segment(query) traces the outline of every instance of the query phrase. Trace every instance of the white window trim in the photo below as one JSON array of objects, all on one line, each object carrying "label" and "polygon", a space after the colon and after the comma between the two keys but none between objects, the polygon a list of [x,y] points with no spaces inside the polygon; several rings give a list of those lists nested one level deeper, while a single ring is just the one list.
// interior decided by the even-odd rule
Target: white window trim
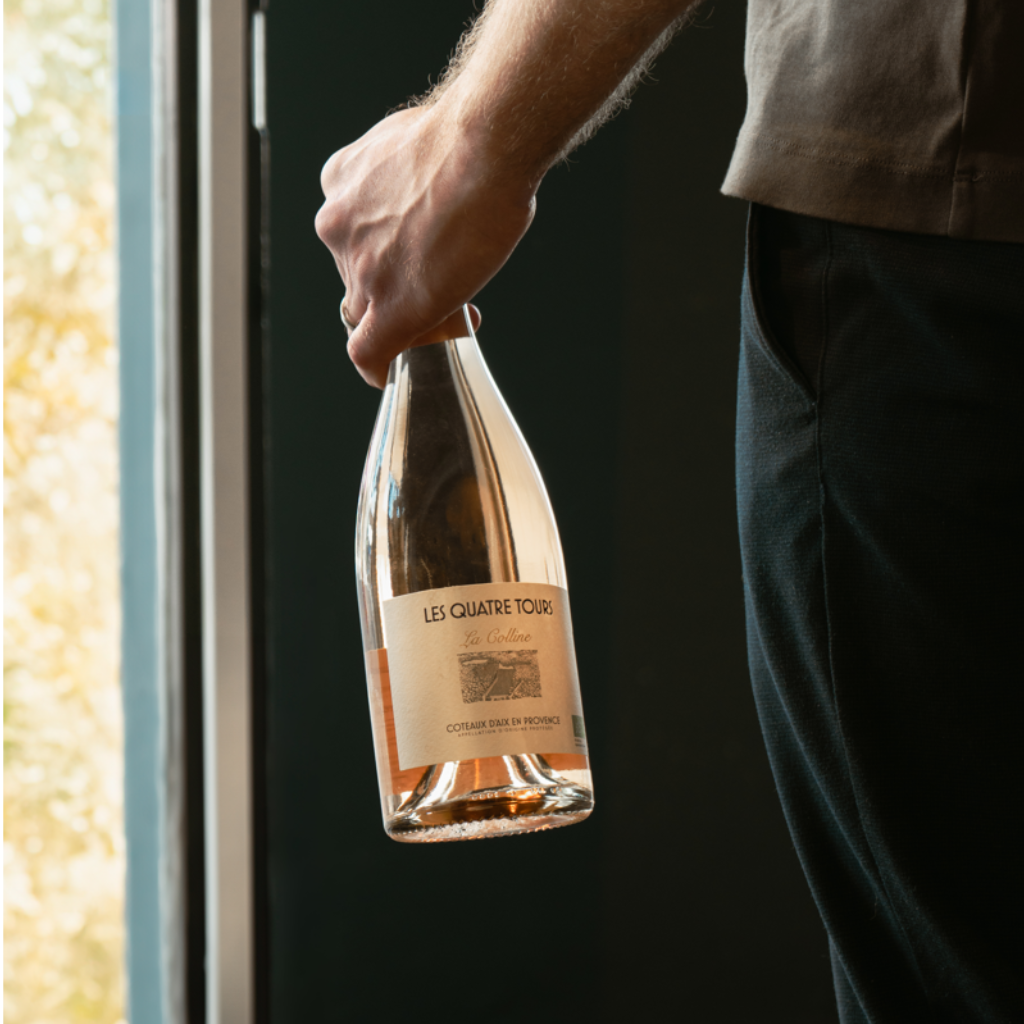
[{"label": "white window trim", "polygon": [[253,863],[250,566],[247,396],[248,294],[247,134],[249,122],[248,11],[244,0],[199,0],[200,332],[204,658],[204,742],[207,934],[207,1021],[211,1024],[251,1024],[254,1018],[254,899]]}]

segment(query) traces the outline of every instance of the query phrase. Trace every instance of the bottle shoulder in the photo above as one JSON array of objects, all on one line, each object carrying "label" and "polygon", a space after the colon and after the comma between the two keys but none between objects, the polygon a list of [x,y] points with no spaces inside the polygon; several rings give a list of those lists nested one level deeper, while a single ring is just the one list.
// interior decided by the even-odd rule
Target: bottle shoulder
[{"label": "bottle shoulder", "polygon": [[376,589],[391,596],[444,586],[521,580],[565,586],[564,562],[553,513],[538,468],[472,337],[403,353],[389,378],[364,473],[357,530],[357,567],[361,580],[376,575]]}]

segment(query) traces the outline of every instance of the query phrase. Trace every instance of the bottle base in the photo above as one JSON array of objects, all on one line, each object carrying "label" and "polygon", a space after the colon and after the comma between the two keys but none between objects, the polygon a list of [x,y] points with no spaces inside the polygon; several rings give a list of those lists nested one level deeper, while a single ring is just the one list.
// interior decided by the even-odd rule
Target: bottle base
[{"label": "bottle base", "polygon": [[590,809],[572,814],[533,815],[510,818],[458,822],[447,825],[391,828],[386,831],[391,838],[400,843],[434,843],[508,836],[548,830],[575,823],[584,819],[590,814]]},{"label": "bottle base", "polygon": [[588,791],[576,786],[568,785],[550,789],[519,792],[505,788],[492,792],[483,791],[427,807],[411,808],[404,813],[400,812],[385,824],[387,834],[396,841],[406,843],[431,843],[497,837],[547,830],[579,822],[591,814],[594,802]]}]

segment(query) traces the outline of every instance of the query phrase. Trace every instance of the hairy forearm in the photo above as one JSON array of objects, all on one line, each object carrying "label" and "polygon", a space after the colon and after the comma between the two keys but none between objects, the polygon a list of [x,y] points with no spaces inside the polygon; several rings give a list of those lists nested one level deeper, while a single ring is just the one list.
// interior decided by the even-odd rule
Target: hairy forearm
[{"label": "hairy forearm", "polygon": [[462,41],[452,63],[437,88],[423,99],[425,105],[436,106],[452,130],[478,148],[491,164],[505,172],[524,176],[535,188],[546,171],[622,107],[647,68],[695,6],[694,0],[492,0]]},{"label": "hairy forearm", "polygon": [[536,210],[536,191],[546,171],[624,102],[650,62],[694,4],[693,0],[490,0],[438,87],[414,108],[397,112],[333,155],[321,172],[325,202],[317,217],[317,231],[333,255],[345,285],[350,357],[367,380],[382,386],[390,360],[404,348],[440,340],[465,327],[460,309],[499,271],[529,227]]}]

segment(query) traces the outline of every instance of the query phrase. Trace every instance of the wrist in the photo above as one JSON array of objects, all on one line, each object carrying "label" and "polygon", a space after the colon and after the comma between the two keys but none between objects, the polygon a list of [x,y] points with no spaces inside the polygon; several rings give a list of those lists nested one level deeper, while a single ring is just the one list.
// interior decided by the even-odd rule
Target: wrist
[{"label": "wrist", "polygon": [[511,201],[530,207],[541,182],[555,159],[531,152],[496,106],[480,99],[480,92],[463,89],[459,81],[455,81],[436,98],[432,105],[432,112],[442,127],[455,166],[461,170],[471,168],[482,185],[502,191]]}]

